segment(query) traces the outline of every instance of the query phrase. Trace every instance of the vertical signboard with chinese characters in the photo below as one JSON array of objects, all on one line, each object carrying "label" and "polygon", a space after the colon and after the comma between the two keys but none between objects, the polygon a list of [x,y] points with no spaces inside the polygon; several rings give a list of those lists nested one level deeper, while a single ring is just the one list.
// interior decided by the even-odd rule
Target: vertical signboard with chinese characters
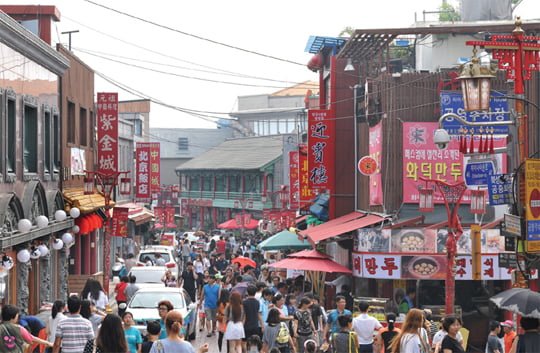
[{"label": "vertical signboard with chinese characters", "polygon": [[289,174],[290,196],[290,209],[296,210],[300,207],[299,200],[300,190],[299,167],[300,166],[299,161],[299,151],[289,151]]},{"label": "vertical signboard with chinese characters", "polygon": [[135,194],[136,202],[151,202],[151,195],[150,180],[151,176],[150,157],[150,143],[136,143],[136,190]]},{"label": "vertical signboard with chinese characters", "polygon": [[118,93],[97,93],[97,111],[98,115],[97,122],[97,142],[98,146],[97,157],[98,171],[106,175],[110,175],[118,170]]},{"label": "vertical signboard with chinese characters", "polygon": [[525,187],[527,235],[528,244],[527,245],[528,252],[540,252],[540,160],[536,159],[527,159],[525,162]]},{"label": "vertical signboard with chinese characters", "polygon": [[335,122],[332,110],[308,110],[308,169],[309,188],[315,192],[322,193],[326,190],[330,190],[330,194],[334,192],[335,154]]},{"label": "vertical signboard with chinese characters", "polygon": [[382,159],[382,143],[383,145],[382,136],[382,121],[376,125],[369,128],[369,152],[370,156],[376,160],[377,164],[377,169],[375,173],[369,176],[370,184],[370,205],[382,205],[383,203],[382,176],[380,170]]},{"label": "vertical signboard with chinese characters", "polygon": [[127,226],[128,220],[129,208],[125,207],[114,207],[113,209],[112,228],[111,235],[118,237],[127,237]]},{"label": "vertical signboard with chinese characters", "polygon": [[299,184],[300,190],[299,199],[302,207],[305,203],[310,203],[314,196],[313,192],[310,188],[309,181],[308,153],[308,145],[305,143],[298,143],[299,151]]},{"label": "vertical signboard with chinese characters", "polygon": [[152,142],[154,143],[150,143],[150,188],[152,193],[160,193],[160,143]]}]

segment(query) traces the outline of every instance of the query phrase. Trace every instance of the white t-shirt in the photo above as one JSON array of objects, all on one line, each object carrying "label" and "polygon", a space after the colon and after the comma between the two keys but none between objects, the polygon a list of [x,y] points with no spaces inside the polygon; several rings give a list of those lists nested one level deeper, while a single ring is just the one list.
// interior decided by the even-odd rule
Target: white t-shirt
[{"label": "white t-shirt", "polygon": [[49,328],[49,332],[50,332],[47,338],[48,342],[54,343],[56,335],[56,329],[58,322],[62,320],[67,317],[63,314],[64,313],[58,312],[55,318],[53,319],[51,315],[49,318],[48,324]]},{"label": "white t-shirt", "polygon": [[[437,343],[442,342],[443,338],[447,335],[447,332],[443,330],[439,330],[433,337],[432,342],[432,344],[434,347]],[[463,336],[460,334],[462,333],[458,331],[456,336],[456,340],[461,343],[462,341],[463,343]]]},{"label": "white t-shirt", "polygon": [[403,335],[400,341],[400,352],[409,353],[424,353],[424,350],[422,348],[422,343],[418,334],[416,334],[409,333]]},{"label": "white t-shirt", "polygon": [[382,326],[377,319],[365,313],[360,313],[357,317],[353,319],[353,330],[357,333],[358,337],[359,344],[372,344],[375,331],[381,328]]}]

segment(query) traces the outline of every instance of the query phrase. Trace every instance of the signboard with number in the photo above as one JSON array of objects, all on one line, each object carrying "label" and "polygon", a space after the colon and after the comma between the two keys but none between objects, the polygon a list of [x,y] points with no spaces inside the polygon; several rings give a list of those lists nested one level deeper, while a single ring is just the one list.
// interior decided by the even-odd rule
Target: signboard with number
[{"label": "signboard with number", "polygon": [[490,205],[495,206],[495,205],[512,204],[513,202],[513,192],[512,190],[513,180],[512,176],[501,174],[493,174],[488,179],[488,185],[489,201]]},{"label": "signboard with number", "polygon": [[[453,113],[471,122],[509,121],[509,114],[504,112],[508,112],[507,98],[498,98],[497,96],[505,95],[507,92],[498,92],[492,91],[492,97],[490,103],[490,112],[499,114],[488,114],[473,112],[464,112],[463,98],[461,92],[457,91],[441,91],[440,95],[441,109],[441,114]],[[450,135],[462,135],[463,128],[470,131],[471,127],[465,125],[456,119],[449,118],[443,121],[443,128],[447,130]],[[483,132],[486,128],[493,129],[493,134],[500,135],[507,135],[509,126],[483,126]],[[474,127],[474,133],[480,134],[479,127]]]},{"label": "signboard with number", "polygon": [[525,184],[526,206],[526,216],[528,240],[528,251],[535,252],[540,252],[540,160],[536,159],[527,159],[525,162]]},{"label": "signboard with number", "polygon": [[118,170],[118,93],[97,93],[97,141],[98,171],[106,175],[110,175]]},{"label": "signboard with number", "polygon": [[492,160],[486,161],[477,161],[469,160],[466,166],[464,175],[465,177],[465,181],[467,186],[487,186],[489,177],[494,174],[495,170],[494,164]]}]

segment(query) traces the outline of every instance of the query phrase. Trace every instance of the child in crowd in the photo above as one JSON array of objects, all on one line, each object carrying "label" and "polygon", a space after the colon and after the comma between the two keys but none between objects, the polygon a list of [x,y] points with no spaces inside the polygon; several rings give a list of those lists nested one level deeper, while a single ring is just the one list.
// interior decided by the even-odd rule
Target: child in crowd
[{"label": "child in crowd", "polygon": [[141,353],[149,353],[152,346],[154,342],[158,340],[160,334],[161,328],[160,324],[158,321],[154,320],[155,321],[149,321],[147,324],[147,336],[148,340],[147,341],[142,343]]}]

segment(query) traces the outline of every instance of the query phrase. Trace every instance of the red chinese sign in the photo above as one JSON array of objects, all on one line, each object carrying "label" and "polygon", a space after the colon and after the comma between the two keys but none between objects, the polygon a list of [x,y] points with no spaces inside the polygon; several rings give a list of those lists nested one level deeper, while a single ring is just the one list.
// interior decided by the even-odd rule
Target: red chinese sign
[{"label": "red chinese sign", "polygon": [[299,172],[300,160],[298,151],[289,151],[289,174],[290,196],[290,209],[298,209],[300,205],[299,200],[300,202],[300,177]]},{"label": "red chinese sign", "polygon": [[335,122],[332,110],[308,110],[308,165],[309,169],[308,173],[309,187],[312,191],[317,190],[322,193],[326,190],[330,190],[331,195],[333,193],[335,180],[334,176],[335,172]]},{"label": "red chinese sign", "polygon": [[118,170],[118,93],[97,93],[97,142],[98,146],[97,157],[98,171],[106,175],[110,175]]},{"label": "red chinese sign", "polygon": [[160,193],[160,143],[155,143],[150,143],[150,182],[151,192],[156,193]]},{"label": "red chinese sign", "polygon": [[314,196],[313,192],[310,188],[309,183],[309,179],[308,175],[309,171],[308,162],[308,154],[307,149],[308,147],[306,143],[299,143],[299,184],[300,190],[299,199],[301,204],[310,203]]},{"label": "red chinese sign", "polygon": [[150,202],[151,198],[152,192],[159,192],[160,184],[160,147],[159,143],[136,143],[136,189],[135,196],[137,202]]},{"label": "red chinese sign", "polygon": [[118,237],[127,237],[127,225],[129,212],[129,208],[125,207],[114,207],[113,210],[112,224],[112,228],[111,235]]},{"label": "red chinese sign", "polygon": [[160,224],[166,225],[170,223],[174,223],[174,221],[175,207],[169,206],[155,206],[153,210],[154,210],[154,217],[157,223],[162,223]]}]

